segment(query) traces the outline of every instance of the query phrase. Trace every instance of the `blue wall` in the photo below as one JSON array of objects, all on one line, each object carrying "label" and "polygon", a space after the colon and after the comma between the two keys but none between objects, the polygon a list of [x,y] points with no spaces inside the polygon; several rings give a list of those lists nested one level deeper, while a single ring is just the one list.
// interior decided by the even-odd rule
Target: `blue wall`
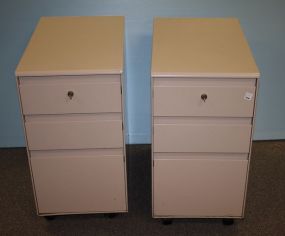
[{"label": "blue wall", "polygon": [[127,89],[127,102],[128,110],[127,114],[129,137],[129,143],[150,143],[151,136],[150,131],[150,72],[152,21],[154,16],[185,17],[238,17],[254,54],[261,72],[260,89],[258,100],[256,129],[254,139],[285,139],[285,110],[284,102],[285,80],[283,71],[285,67],[285,49],[284,45],[285,39],[285,16],[284,12],[285,6],[285,1],[245,0],[236,1],[232,0],[143,0],[48,0],[1,0],[0,5],[0,133],[0,147],[24,146],[24,142],[14,75],[14,71],[22,53],[38,21],[41,16],[82,15],[126,15],[126,25]]}]

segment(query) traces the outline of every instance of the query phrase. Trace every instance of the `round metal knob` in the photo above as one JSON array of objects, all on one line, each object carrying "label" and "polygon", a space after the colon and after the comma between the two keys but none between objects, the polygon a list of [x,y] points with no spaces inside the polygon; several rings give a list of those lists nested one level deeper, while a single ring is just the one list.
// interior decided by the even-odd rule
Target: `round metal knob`
[{"label": "round metal knob", "polygon": [[73,98],[74,94],[74,92],[72,91],[68,91],[67,95],[71,100]]},{"label": "round metal knob", "polygon": [[207,98],[207,94],[202,94],[201,97],[201,99],[205,102]]}]

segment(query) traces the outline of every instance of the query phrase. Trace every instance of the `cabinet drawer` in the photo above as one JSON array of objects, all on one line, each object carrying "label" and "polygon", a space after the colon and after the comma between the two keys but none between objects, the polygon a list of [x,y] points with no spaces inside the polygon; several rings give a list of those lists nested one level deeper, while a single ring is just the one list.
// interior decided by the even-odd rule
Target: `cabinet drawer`
[{"label": "cabinet drawer", "polygon": [[243,213],[243,208],[244,194],[246,182],[248,160],[189,160],[154,160],[153,199],[154,208],[153,213],[155,217],[163,216],[190,217],[241,217]]},{"label": "cabinet drawer", "polygon": [[115,76],[94,78],[89,76],[84,77],[76,76],[63,76],[61,77],[28,78],[20,78],[20,82],[19,86],[23,111],[23,114],[54,114],[77,113],[87,113],[110,112],[121,112],[121,99],[120,76]]},{"label": "cabinet drawer", "polygon": [[[233,117],[252,117],[253,115],[254,102],[255,98],[255,80],[249,80],[243,79],[239,84],[237,80],[233,82],[215,79],[211,81],[205,79],[195,80],[179,80],[179,79],[172,81],[167,80],[155,81],[159,79],[155,79],[154,83],[153,106],[153,110],[154,116],[210,116]],[[204,101],[201,97],[207,97]]]},{"label": "cabinet drawer", "polygon": [[251,123],[236,120],[233,121],[225,119],[207,119],[199,121],[191,120],[182,121],[178,119],[170,120],[173,122],[164,121],[164,119],[158,121],[155,119],[153,135],[154,140],[153,143],[153,148],[154,152],[218,152],[241,153],[248,153],[249,151],[251,134]]},{"label": "cabinet drawer", "polygon": [[80,152],[71,153],[73,151],[65,152],[55,151],[51,153],[42,151],[43,152],[32,152],[31,157],[31,164],[38,208],[40,214],[57,213],[107,212],[121,212],[127,210],[126,201],[126,196],[125,173],[123,155],[117,155],[99,154],[91,155],[90,153]]},{"label": "cabinet drawer", "polygon": [[28,144],[30,150],[68,149],[100,148],[123,148],[122,118],[115,116],[107,117],[88,115],[86,116],[61,116],[27,117],[25,124]]}]

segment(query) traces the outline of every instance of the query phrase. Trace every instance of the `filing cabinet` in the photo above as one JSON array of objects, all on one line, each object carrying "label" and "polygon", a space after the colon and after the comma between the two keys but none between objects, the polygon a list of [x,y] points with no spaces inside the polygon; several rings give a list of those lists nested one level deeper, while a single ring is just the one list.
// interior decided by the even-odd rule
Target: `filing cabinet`
[{"label": "filing cabinet", "polygon": [[154,22],[153,37],[151,81],[152,85],[152,207],[153,218],[240,218],[244,217],[244,213],[255,111],[255,104],[258,85],[259,72],[241,28],[238,20],[234,18],[156,18]]},{"label": "filing cabinet", "polygon": [[38,215],[127,212],[127,192],[124,132],[123,70],[124,66],[124,17],[96,16],[94,17],[42,17],[39,22],[22,57],[16,70],[17,83],[24,126],[29,163]]}]

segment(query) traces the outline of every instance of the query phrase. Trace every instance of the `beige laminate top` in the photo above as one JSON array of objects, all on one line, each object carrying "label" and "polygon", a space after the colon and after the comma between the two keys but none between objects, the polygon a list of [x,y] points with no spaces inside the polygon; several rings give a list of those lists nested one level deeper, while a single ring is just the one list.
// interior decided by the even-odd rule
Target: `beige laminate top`
[{"label": "beige laminate top", "polygon": [[152,60],[152,76],[172,76],[217,77],[228,77],[251,78],[255,78],[259,77],[259,71],[256,65],[250,49],[244,36],[238,20],[234,18],[156,18],[154,22],[153,37]]},{"label": "beige laminate top", "polygon": [[64,75],[99,74],[113,74],[122,73],[123,67],[124,37],[124,17],[120,16],[87,16],[77,17],[42,17],[39,22],[21,59],[17,67],[16,72],[17,77],[18,76]]}]

